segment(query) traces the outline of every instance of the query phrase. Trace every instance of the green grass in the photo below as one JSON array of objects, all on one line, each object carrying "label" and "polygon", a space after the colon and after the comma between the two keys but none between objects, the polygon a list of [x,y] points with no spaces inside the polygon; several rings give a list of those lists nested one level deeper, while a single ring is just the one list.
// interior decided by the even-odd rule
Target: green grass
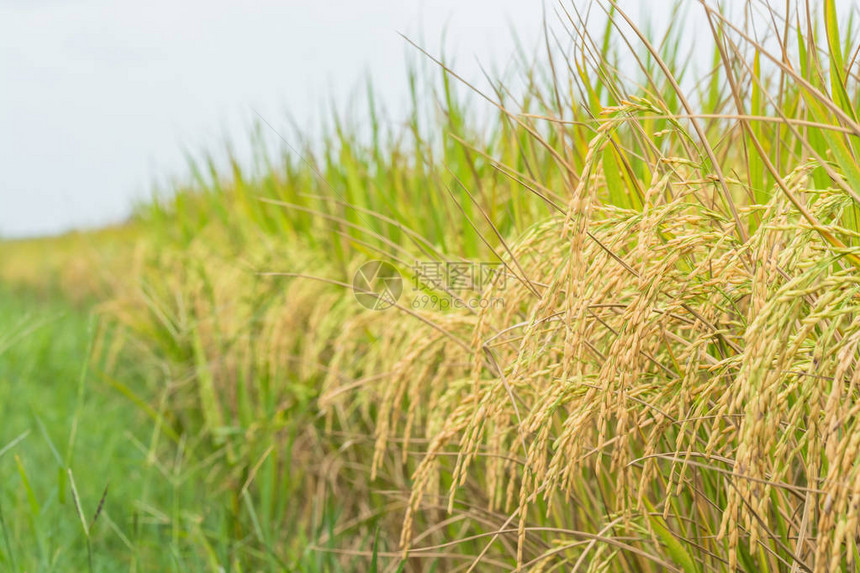
[{"label": "green grass", "polygon": [[[97,318],[87,309],[76,308],[60,299],[39,297],[5,289],[0,292],[0,440],[0,510],[2,514],[0,546],[0,569],[7,571],[55,571],[186,570],[202,563],[187,547],[186,530],[178,537],[173,530],[191,518],[185,505],[205,510],[203,492],[188,492],[179,479],[175,488],[170,478],[148,461],[148,446],[152,437],[152,425],[135,405],[99,378],[105,360],[88,360],[95,342],[110,343],[109,338],[97,338]],[[122,377],[127,384],[143,380],[143,373],[121,362],[112,375]],[[95,519],[103,494],[104,503]]]},{"label": "green grass", "polygon": [[[145,456],[131,444],[136,440],[146,440],[139,414],[131,403],[117,398],[114,392],[96,381],[96,373],[89,367],[88,352],[95,338],[96,320],[90,312],[72,306],[59,299],[46,299],[4,289],[0,297],[0,447],[6,449],[0,460],[0,499],[2,510],[0,566],[7,571],[87,571],[92,557],[92,571],[127,570],[139,551],[158,556],[161,551],[148,551],[136,538],[133,522],[142,515],[138,505],[146,500],[143,495],[147,478]],[[87,528],[83,527],[71,486],[73,480]],[[89,527],[106,487],[107,492],[99,518]]]},{"label": "green grass", "polygon": [[111,358],[114,333],[101,330],[99,319],[92,308],[73,305],[57,295],[48,296],[0,287],[0,524],[0,571],[191,571],[246,570],[242,564],[262,563],[265,570],[334,571],[335,562],[324,552],[304,552],[314,535],[324,535],[329,546],[337,537],[331,534],[336,507],[321,508],[321,521],[299,534],[294,552],[281,552],[277,558],[254,552],[232,533],[237,525],[234,511],[257,520],[254,542],[263,541],[273,517],[259,514],[250,496],[206,488],[215,460],[200,459],[194,439],[178,437],[176,430],[146,403],[159,403],[158,376],[126,358]]}]

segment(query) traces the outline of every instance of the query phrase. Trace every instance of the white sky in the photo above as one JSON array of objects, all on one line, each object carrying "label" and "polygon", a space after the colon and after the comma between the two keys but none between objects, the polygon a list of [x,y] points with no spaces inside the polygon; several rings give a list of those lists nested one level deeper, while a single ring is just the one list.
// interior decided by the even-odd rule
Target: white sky
[{"label": "white sky", "polygon": [[[419,57],[396,32],[420,39],[434,54],[439,52],[443,31],[447,30],[446,51],[454,55],[458,71],[471,78],[481,78],[477,62],[502,68],[514,53],[513,29],[527,48],[536,48],[542,33],[542,3],[538,0],[249,0],[152,0],[148,2],[106,0],[0,0],[0,237],[53,233],[118,221],[128,214],[133,202],[148,197],[154,183],[187,173],[184,151],[219,150],[226,138],[240,145],[247,140],[255,109],[273,124],[286,126],[286,110],[303,125],[314,126],[332,101],[342,106],[364,91],[363,81],[369,74],[380,98],[394,110],[403,109],[407,93],[406,56]],[[635,13],[647,12],[652,19],[670,19],[669,2],[651,2],[647,8],[634,1],[624,3]],[[547,0],[552,14],[558,0]]]},{"label": "white sky", "polygon": [[97,0],[0,0],[0,236],[16,236],[48,233],[117,221],[127,214],[134,199],[148,197],[153,181],[186,172],[183,150],[217,149],[227,137],[237,142],[246,139],[255,108],[274,124],[284,123],[286,109],[302,123],[312,124],[331,101],[346,103],[354,90],[363,90],[363,80],[369,73],[382,98],[393,104],[406,99],[406,46],[398,31],[417,38],[423,33],[430,48],[438,48],[446,23],[453,50],[465,64],[479,58],[486,63],[503,59],[512,52],[511,23],[527,41],[540,37],[541,5],[514,0],[402,0],[242,1],[209,0],[136,2]]}]

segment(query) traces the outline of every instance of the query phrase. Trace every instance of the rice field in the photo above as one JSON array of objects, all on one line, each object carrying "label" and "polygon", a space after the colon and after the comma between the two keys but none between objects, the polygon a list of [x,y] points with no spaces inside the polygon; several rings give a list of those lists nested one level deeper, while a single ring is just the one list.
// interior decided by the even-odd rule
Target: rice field
[{"label": "rice field", "polygon": [[[827,0],[818,4],[681,2],[680,7],[700,18],[710,36],[693,38],[682,17],[658,35],[610,2],[556,4],[543,49],[481,87],[442,58],[412,44],[421,61],[407,79],[413,111],[391,122],[375,99],[357,117],[335,113],[320,142],[262,119],[254,131],[273,130],[285,147],[262,150],[253,167],[207,155],[192,166],[193,180],[140,207],[125,227],[80,236],[0,245],[3,329],[0,333],[0,392],[4,422],[0,436],[0,563],[6,570],[395,571],[855,571],[860,531],[860,168],[857,161],[860,103],[856,11]],[[705,71],[690,66],[691,50],[712,55]]]}]

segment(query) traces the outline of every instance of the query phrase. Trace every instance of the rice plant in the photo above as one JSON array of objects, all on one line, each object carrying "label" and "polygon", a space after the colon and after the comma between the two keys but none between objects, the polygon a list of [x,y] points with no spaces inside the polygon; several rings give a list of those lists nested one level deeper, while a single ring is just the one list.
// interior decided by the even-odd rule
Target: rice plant
[{"label": "rice plant", "polygon": [[[199,464],[194,474],[224,514],[216,532],[179,517],[169,522],[202,564],[239,569],[631,571],[836,571],[856,568],[860,489],[857,417],[860,334],[860,176],[855,149],[860,131],[855,12],[834,2],[721,6],[704,0],[677,5],[702,23],[711,36],[690,38],[679,17],[659,36],[611,2],[553,4],[541,53],[521,53],[519,71],[482,84],[458,74],[456,66],[412,44],[427,64],[409,76],[414,108],[406,123],[386,124],[370,97],[371,138],[363,136],[349,117],[337,116],[319,146],[293,130],[276,134],[290,144],[281,152],[268,151],[254,170],[233,161],[227,174],[210,158],[195,165],[195,182],[137,211],[135,246],[101,308],[128,336],[124,352],[157,371],[158,389],[121,387],[147,412],[163,438]],[[446,309],[417,307],[403,297],[383,311],[367,309],[354,298],[353,273],[368,260],[385,260],[416,284],[408,296],[434,296]],[[463,291],[431,279],[420,264],[494,264],[505,278]],[[711,69],[694,70],[690,51],[711,54]],[[263,118],[257,129],[278,129]]]}]

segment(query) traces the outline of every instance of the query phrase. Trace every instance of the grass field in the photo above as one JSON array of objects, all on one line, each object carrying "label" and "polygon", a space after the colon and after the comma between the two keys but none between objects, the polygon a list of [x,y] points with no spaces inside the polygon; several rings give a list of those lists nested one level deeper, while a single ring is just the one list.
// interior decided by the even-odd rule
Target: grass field
[{"label": "grass field", "polygon": [[[570,38],[548,37],[546,52],[481,93],[428,53],[429,71],[409,76],[414,110],[405,122],[385,123],[373,102],[365,115],[370,137],[351,118],[333,117],[328,135],[312,143],[290,131],[288,148],[261,153],[254,167],[204,160],[193,166],[194,181],[139,209],[127,226],[89,235],[0,245],[0,277],[4,279],[0,388],[3,407],[1,559],[12,569],[272,571],[815,571],[856,570],[860,535],[860,195],[860,82],[856,21],[831,0],[818,6],[747,4],[744,13],[696,3],[713,35],[691,43],[713,53],[713,67],[691,80],[681,18],[660,38],[608,3],[560,13]],[[498,271],[478,285],[475,269]]]},{"label": "grass field", "polygon": [[[158,556],[161,551],[154,551],[158,535],[142,543],[131,524],[145,515],[140,508],[147,503],[161,505],[169,500],[161,479],[156,484],[157,490],[146,494],[146,483],[154,478],[152,469],[147,469],[146,454],[134,445],[147,442],[147,436],[139,431],[146,426],[127,423],[139,416],[132,404],[119,399],[98,378],[99,363],[90,365],[88,349],[96,335],[96,323],[88,311],[56,299],[47,300],[28,293],[4,290],[0,299],[0,402],[2,406],[2,457],[0,461],[0,528],[2,532],[0,564],[9,571],[88,570],[88,546],[92,551],[93,571],[127,570],[137,555]],[[74,479],[81,510],[87,522],[87,531],[79,519],[78,507],[69,487]],[[105,502],[96,522],[89,528],[105,489]]]},{"label": "grass field", "polygon": [[[0,568],[4,571],[172,571],[217,570],[222,562],[241,572],[247,549],[229,533],[235,519],[223,494],[204,487],[212,461],[198,458],[192,440],[182,439],[159,423],[158,413],[131,390],[153,394],[151,371],[115,355],[114,337],[90,303],[70,303],[53,289],[48,294],[5,288],[0,293],[0,417],[3,421],[0,445]],[[306,571],[334,571],[327,555],[300,551],[278,557],[273,568]],[[320,522],[318,532],[328,526]]]}]

